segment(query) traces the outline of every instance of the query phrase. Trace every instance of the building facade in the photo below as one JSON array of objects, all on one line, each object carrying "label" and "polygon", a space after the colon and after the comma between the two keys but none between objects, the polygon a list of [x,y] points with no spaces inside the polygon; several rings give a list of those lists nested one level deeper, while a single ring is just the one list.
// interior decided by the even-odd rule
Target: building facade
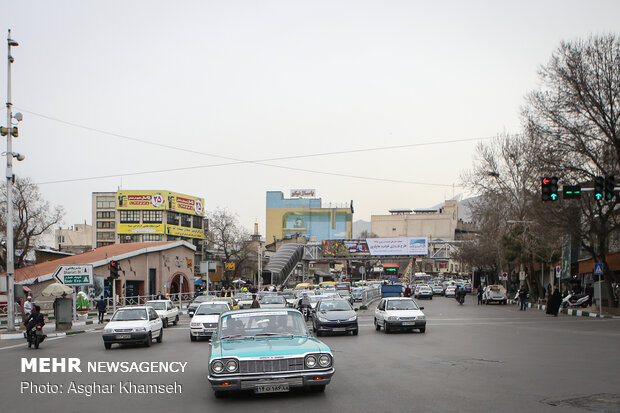
[{"label": "building facade", "polygon": [[54,233],[54,237],[56,244],[56,249],[59,251],[68,252],[74,254],[79,254],[90,251],[94,247],[92,246],[93,240],[93,228],[91,225],[83,224],[76,224],[66,229],[58,228]]},{"label": "building facade", "polygon": [[448,200],[443,207],[436,210],[394,210],[390,211],[390,215],[371,215],[371,232],[378,237],[426,237],[430,240],[454,241],[456,237],[458,221],[458,202],[455,200]]},{"label": "building facade", "polygon": [[347,239],[352,237],[352,221],[353,209],[351,204],[323,207],[321,198],[300,197],[284,198],[284,194],[280,191],[266,191],[266,242],[270,243],[296,234],[303,236],[310,241],[320,241],[332,239]]}]

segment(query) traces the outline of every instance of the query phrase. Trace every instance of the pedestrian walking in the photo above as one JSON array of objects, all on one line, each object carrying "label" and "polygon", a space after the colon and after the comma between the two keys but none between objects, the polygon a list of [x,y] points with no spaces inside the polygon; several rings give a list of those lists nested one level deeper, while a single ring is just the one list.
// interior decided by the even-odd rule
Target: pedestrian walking
[{"label": "pedestrian walking", "polygon": [[551,296],[547,305],[546,314],[553,315],[557,317],[562,300],[562,298],[560,292],[558,288],[556,288]]},{"label": "pedestrian walking", "polygon": [[526,311],[527,303],[527,299],[529,292],[526,284],[523,284],[520,289],[518,295],[519,295],[520,305],[520,311]]},{"label": "pedestrian walking", "polygon": [[99,300],[97,302],[96,307],[98,311],[98,324],[102,324],[103,323],[107,308],[107,302],[102,295]]},{"label": "pedestrian walking", "polygon": [[484,290],[481,283],[478,287],[477,291],[478,305],[482,304],[482,301],[483,293]]},{"label": "pedestrian walking", "polygon": [[32,296],[28,296],[26,301],[24,304],[24,308],[25,318],[27,319],[30,314],[31,314],[33,306],[32,300]]}]

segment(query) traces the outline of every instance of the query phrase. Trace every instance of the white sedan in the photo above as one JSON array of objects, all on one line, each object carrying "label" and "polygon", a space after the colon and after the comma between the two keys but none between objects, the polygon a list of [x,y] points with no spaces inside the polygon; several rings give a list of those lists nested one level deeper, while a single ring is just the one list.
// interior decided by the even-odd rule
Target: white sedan
[{"label": "white sedan", "polygon": [[137,306],[135,307],[126,307],[118,309],[114,314],[109,323],[105,326],[102,337],[106,349],[110,349],[114,343],[124,344],[125,343],[141,343],[150,348],[153,338],[156,338],[158,343],[161,343],[163,338],[163,323],[161,319],[152,307],[148,306]]},{"label": "white sedan", "polygon": [[232,309],[229,303],[222,301],[208,301],[200,304],[197,308],[190,322],[190,340],[195,341],[201,337],[205,337],[210,338],[217,328],[220,315],[224,312]]},{"label": "white sedan", "polygon": [[381,299],[375,311],[374,323],[377,331],[383,327],[387,334],[396,329],[411,330],[417,329],[423,334],[426,329],[426,321],[424,313],[421,311],[425,307],[419,307],[413,299],[406,297],[390,297]]}]

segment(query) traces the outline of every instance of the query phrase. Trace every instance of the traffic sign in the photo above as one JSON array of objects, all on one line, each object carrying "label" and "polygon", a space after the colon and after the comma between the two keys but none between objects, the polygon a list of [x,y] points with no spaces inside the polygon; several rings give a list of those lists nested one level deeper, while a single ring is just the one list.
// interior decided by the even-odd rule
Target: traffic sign
[{"label": "traffic sign", "polygon": [[57,269],[53,276],[59,283],[71,286],[89,285],[93,285],[93,268],[92,264],[87,264],[83,265],[60,265]]},{"label": "traffic sign", "polygon": [[595,263],[594,266],[594,274],[597,275],[603,275],[603,263]]},{"label": "traffic sign", "polygon": [[561,266],[556,266],[555,268],[555,272],[556,278],[560,278],[561,272]]}]

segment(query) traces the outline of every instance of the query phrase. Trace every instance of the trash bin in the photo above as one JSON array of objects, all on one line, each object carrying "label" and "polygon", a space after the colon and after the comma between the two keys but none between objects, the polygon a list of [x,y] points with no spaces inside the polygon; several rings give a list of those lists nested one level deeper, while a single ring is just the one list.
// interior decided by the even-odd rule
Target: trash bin
[{"label": "trash bin", "polygon": [[56,298],[54,302],[54,315],[56,322],[56,331],[61,331],[68,330],[72,328],[73,309],[73,302],[72,298]]}]

